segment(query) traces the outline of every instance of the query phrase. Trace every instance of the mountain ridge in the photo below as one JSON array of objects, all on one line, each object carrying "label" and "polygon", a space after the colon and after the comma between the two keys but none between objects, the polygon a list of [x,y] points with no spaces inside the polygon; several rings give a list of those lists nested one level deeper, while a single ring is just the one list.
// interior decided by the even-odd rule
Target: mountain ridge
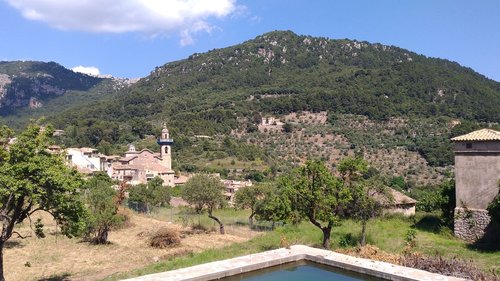
[{"label": "mountain ridge", "polygon": [[79,92],[90,92],[97,87],[103,92],[109,92],[115,90],[124,86],[127,81],[93,76],[68,69],[55,62],[27,61],[0,61],[0,115],[6,116],[8,115],[17,114],[21,111],[29,112],[43,107],[46,103],[63,96],[68,93]]}]

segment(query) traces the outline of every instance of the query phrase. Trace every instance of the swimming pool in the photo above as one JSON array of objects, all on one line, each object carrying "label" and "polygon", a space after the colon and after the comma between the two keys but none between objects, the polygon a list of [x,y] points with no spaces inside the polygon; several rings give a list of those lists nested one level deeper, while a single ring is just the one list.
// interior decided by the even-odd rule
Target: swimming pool
[{"label": "swimming pool", "polygon": [[367,275],[345,270],[307,261],[300,261],[296,262],[288,263],[259,270],[223,278],[217,280],[224,281],[329,281],[333,280],[338,281],[353,281],[362,280],[377,281],[386,280]]}]

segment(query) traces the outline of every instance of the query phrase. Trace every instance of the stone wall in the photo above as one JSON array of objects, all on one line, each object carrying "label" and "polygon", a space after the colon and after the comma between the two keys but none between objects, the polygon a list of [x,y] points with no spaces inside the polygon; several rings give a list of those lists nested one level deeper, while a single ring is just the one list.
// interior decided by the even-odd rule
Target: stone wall
[{"label": "stone wall", "polygon": [[455,236],[467,241],[476,241],[480,239],[484,236],[486,229],[490,222],[490,217],[487,211],[482,209],[476,209],[460,208],[455,208],[454,221],[454,230]]}]

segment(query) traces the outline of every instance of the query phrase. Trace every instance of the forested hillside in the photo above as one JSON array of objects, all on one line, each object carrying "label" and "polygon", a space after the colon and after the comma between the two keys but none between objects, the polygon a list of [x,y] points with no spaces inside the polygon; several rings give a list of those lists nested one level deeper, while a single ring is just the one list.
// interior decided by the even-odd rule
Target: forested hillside
[{"label": "forested hillside", "polygon": [[0,114],[5,122],[15,126],[20,126],[25,125],[27,119],[62,111],[67,108],[103,98],[108,94],[115,92],[126,85],[123,81],[107,78],[100,78],[80,73],[74,72],[54,62],[24,61],[0,62]]},{"label": "forested hillside", "polygon": [[[426,57],[397,47],[350,40],[339,40],[297,35],[289,31],[274,31],[238,45],[193,55],[184,60],[168,63],[153,70],[151,74],[129,88],[124,89],[119,93],[120,97],[92,102],[48,116],[48,121],[70,133],[65,141],[69,145],[93,145],[111,151],[121,144],[138,141],[146,135],[157,133],[161,123],[166,121],[176,137],[183,140],[190,146],[189,137],[196,135],[231,135],[236,139],[268,149],[265,144],[249,134],[270,134],[256,129],[263,117],[270,116],[280,118],[291,113],[327,111],[329,121],[314,130],[321,130],[342,137],[346,142],[344,154],[399,148],[422,155],[432,166],[444,166],[452,163],[449,141],[453,126],[466,120],[462,128],[456,128],[455,133],[462,130],[500,121],[500,83],[489,79],[468,68],[447,60]],[[365,120],[359,128],[350,127],[352,116],[364,116]],[[402,125],[396,128],[386,127],[401,119]],[[369,122],[377,124],[377,130],[370,129]],[[386,130],[391,137],[378,134]],[[303,126],[304,133],[312,128]],[[295,124],[297,129],[303,125]]]}]

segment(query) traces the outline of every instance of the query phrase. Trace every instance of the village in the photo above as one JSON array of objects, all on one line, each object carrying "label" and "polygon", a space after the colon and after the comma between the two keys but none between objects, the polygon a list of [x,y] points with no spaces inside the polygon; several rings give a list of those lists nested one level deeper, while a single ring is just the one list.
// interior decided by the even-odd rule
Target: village
[{"label": "village", "polygon": [[0,82],[0,281],[334,281],[500,281],[500,64],[494,62],[500,58],[500,1],[431,1],[365,0],[349,1],[147,0],[73,1],[51,0],[0,0]]}]

